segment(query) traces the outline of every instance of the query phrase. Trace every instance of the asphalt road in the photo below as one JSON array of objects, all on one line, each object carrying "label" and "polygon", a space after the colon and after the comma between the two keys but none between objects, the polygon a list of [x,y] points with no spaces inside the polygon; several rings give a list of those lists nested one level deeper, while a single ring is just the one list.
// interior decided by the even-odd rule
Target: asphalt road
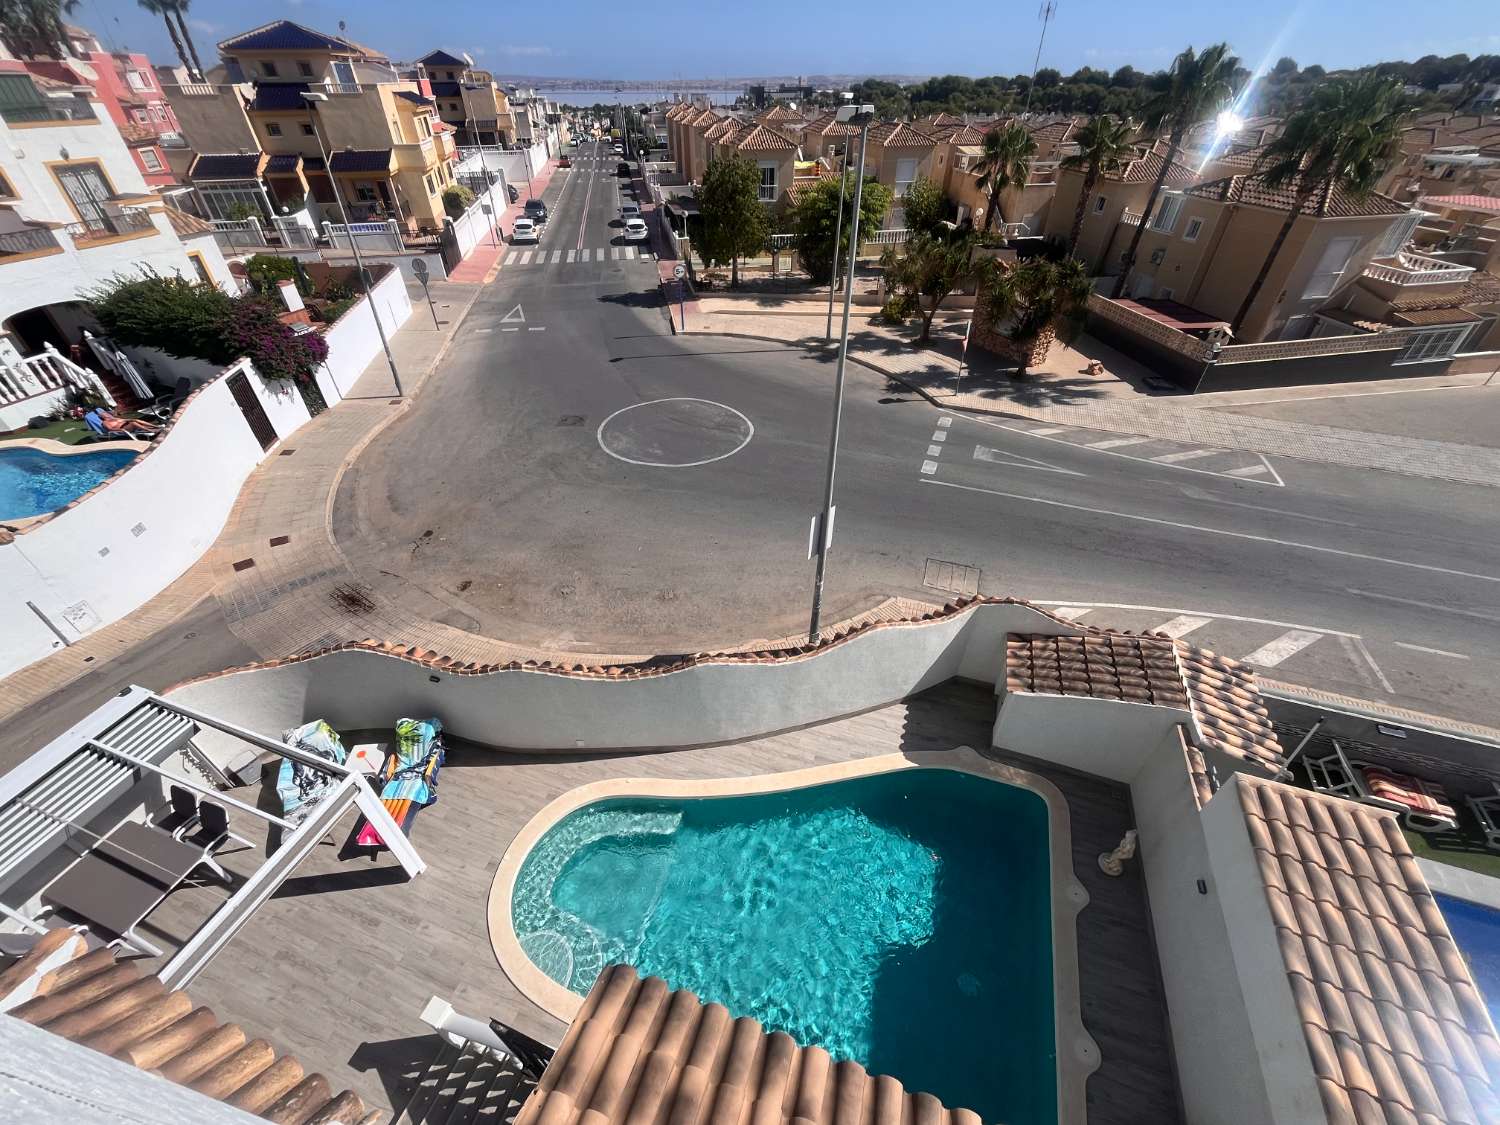
[{"label": "asphalt road", "polygon": [[[471,312],[439,373],[405,416],[346,475],[334,509],[338,542],[372,587],[418,585],[452,608],[451,624],[550,648],[620,652],[696,651],[805,629],[813,571],[806,553],[809,520],[819,505],[834,372],[830,357],[748,340],[671,335],[655,289],[656,264],[622,254],[613,157],[554,176],[546,197],[553,214],[536,256],[507,262]],[[1272,676],[1479,722],[1493,722],[1500,693],[1493,670],[1500,653],[1500,557],[1493,491],[1386,474],[1014,422],[953,416],[896,392],[872,371],[850,368],[825,620],[851,614],[892,593],[938,600],[961,591],[1029,597],[1101,624],[1170,630],[1230,656],[1251,658]]]}]

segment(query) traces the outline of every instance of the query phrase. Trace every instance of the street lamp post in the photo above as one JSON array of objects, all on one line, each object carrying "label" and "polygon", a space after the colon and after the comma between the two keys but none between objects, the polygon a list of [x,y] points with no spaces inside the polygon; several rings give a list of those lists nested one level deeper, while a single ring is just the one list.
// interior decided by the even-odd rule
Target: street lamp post
[{"label": "street lamp post", "polygon": [[852,301],[852,290],[858,246],[859,223],[868,131],[874,112],[873,105],[843,107],[839,111],[840,120],[848,120],[857,115],[861,117],[860,145],[852,212],[851,241],[845,284],[840,341],[822,512],[814,529],[817,559],[808,643],[817,644],[820,635],[822,598],[826,572],[826,557],[831,544],[834,510],[834,492],[847,357],[849,324]]},{"label": "street lamp post", "polygon": [[[829,299],[825,330],[825,339],[832,340],[832,324],[835,292],[837,288],[838,267],[841,254],[841,227],[844,204],[844,191],[847,178],[848,156],[849,145],[846,137],[843,149],[840,178],[839,205],[836,217],[836,228],[833,249]],[[857,220],[853,229],[857,235]]]},{"label": "street lamp post", "polygon": [[372,292],[349,216],[331,166],[331,158],[319,124],[318,103],[328,101],[328,95],[309,91],[302,94],[303,99],[307,102],[314,129],[331,187],[351,245],[360,282],[371,311],[393,379],[397,396],[402,397],[404,393],[399,375]]}]

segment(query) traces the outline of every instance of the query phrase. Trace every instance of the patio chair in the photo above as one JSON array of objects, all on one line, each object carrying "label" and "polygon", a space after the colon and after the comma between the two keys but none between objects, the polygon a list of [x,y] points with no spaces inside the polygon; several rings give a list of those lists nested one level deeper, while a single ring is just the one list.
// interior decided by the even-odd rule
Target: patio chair
[{"label": "patio chair", "polygon": [[1483,797],[1465,796],[1465,802],[1474,815],[1485,837],[1487,846],[1494,850],[1500,850],[1500,782],[1491,781],[1492,793]]},{"label": "patio chair", "polygon": [[121,440],[134,442],[140,439],[140,435],[124,430],[111,431],[106,429],[96,417],[89,415],[84,418],[86,426],[93,436],[92,441],[108,441]]},{"label": "patio chair", "polygon": [[197,830],[193,834],[180,837],[183,843],[202,849],[202,865],[206,866],[227,883],[231,878],[215,857],[227,840],[233,840],[248,848],[255,847],[252,842],[230,831],[228,814],[224,807],[210,800],[204,800],[198,805]]},{"label": "patio chair", "polygon": [[157,828],[172,834],[174,838],[179,838],[199,820],[199,805],[197,795],[184,787],[173,784],[169,786],[168,803],[153,813],[147,822]]},{"label": "patio chair", "polygon": [[192,381],[187,377],[179,377],[173,390],[156,396],[150,403],[142,407],[137,413],[152,417],[159,422],[165,423],[192,392]]},{"label": "patio chair", "polygon": [[1441,785],[1383,766],[1348,759],[1335,739],[1333,754],[1307,760],[1307,768],[1313,789],[1318,792],[1341,796],[1397,813],[1408,828],[1424,833],[1454,830],[1457,826],[1456,813],[1446,792]]}]

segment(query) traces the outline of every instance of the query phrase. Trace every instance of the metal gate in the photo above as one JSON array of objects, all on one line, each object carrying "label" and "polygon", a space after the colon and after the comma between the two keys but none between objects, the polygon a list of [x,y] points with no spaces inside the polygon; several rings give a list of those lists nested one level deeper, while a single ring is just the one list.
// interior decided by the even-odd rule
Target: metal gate
[{"label": "metal gate", "polygon": [[248,380],[244,371],[238,371],[228,377],[227,383],[231,394],[263,451],[268,449],[278,440],[276,432]]}]

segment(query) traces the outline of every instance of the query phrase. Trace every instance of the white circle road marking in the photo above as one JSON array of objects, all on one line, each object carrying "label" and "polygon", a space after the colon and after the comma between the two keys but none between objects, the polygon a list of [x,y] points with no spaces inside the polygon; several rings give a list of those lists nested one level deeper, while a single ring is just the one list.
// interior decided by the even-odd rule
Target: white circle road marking
[{"label": "white circle road marking", "polygon": [[[754,435],[754,424],[741,412],[724,404],[705,399],[688,396],[675,396],[635,404],[621,409],[611,414],[602,421],[596,432],[596,439],[602,450],[612,457],[628,463],[648,467],[686,468],[699,466],[725,459],[737,453],[747,445]],[[668,463],[638,460],[613,451],[605,442],[604,431],[611,421],[632,410],[670,402],[695,402],[721,409],[735,415],[744,423],[746,430],[743,440],[733,449],[719,455],[696,461],[677,463]]]}]

